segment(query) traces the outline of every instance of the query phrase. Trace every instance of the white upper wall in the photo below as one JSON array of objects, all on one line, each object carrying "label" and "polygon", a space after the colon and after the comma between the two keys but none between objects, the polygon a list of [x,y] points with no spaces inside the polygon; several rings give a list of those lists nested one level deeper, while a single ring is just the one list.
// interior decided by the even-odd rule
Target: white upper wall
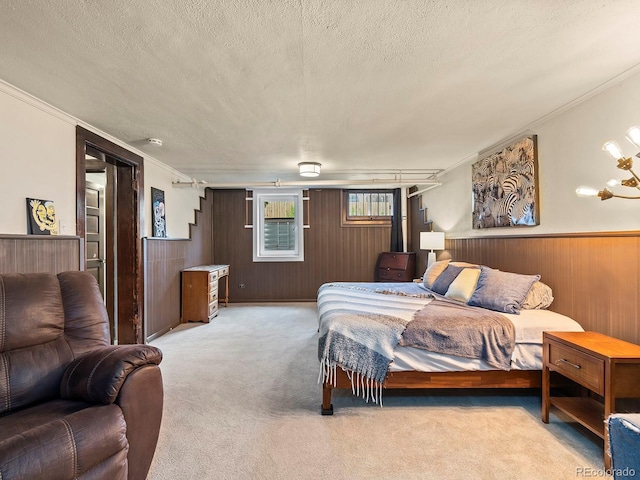
[{"label": "white upper wall", "polygon": [[[631,178],[630,174],[616,168],[616,162],[601,149],[606,140],[617,140],[626,156],[634,156],[638,150],[624,138],[626,130],[633,125],[640,125],[640,74],[636,74],[579,104],[527,130],[522,134],[536,134],[538,142],[540,225],[534,227],[473,229],[471,215],[472,210],[471,161],[442,176],[443,185],[423,194],[423,206],[428,207],[428,218],[434,222],[434,230],[447,232],[447,238],[495,235],[516,235],[529,234],[640,230],[640,200],[582,198],[575,196],[575,190],[580,184],[602,189],[609,178]],[[640,191],[626,187],[616,189],[621,194],[640,195]],[[636,168],[640,173],[640,159],[636,159]]]},{"label": "white upper wall", "polygon": [[[79,121],[5,83],[0,83],[0,204],[4,205],[0,219],[0,234],[27,234],[26,197],[54,201],[61,235],[76,235],[75,193],[76,189],[75,131]],[[145,215],[143,221],[145,236],[151,236],[151,221],[150,192],[151,186],[165,191],[167,232],[169,238],[187,238],[189,234],[189,224],[194,222],[194,211],[200,207],[199,197],[203,194],[203,189],[173,188],[172,181],[188,181],[189,177],[86,124],[82,126],[144,157]]]},{"label": "white upper wall", "polygon": [[0,233],[9,234],[27,234],[26,198],[34,198],[54,201],[56,207],[60,234],[75,235],[75,125],[72,120],[45,108],[40,109],[26,103],[16,91],[14,96],[0,90],[0,204],[4,205],[0,220]]},{"label": "white upper wall", "polygon": [[180,188],[172,186],[172,181],[180,180],[184,182],[191,180],[165,164],[147,157],[144,164],[145,174],[145,225],[145,230],[148,236],[152,236],[152,224],[151,187],[161,190],[165,193],[165,216],[167,228],[167,237],[172,238],[189,238],[189,224],[195,222],[195,210],[200,208],[199,198],[204,195],[204,188]]}]

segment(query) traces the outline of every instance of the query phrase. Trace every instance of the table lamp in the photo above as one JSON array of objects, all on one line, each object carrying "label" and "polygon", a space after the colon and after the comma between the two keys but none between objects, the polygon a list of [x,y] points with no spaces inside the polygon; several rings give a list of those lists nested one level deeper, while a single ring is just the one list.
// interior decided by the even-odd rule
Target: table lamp
[{"label": "table lamp", "polygon": [[436,255],[434,250],[444,250],[445,246],[445,237],[444,232],[420,232],[420,250],[430,250],[430,253],[428,255],[427,268],[431,266],[436,260]]}]

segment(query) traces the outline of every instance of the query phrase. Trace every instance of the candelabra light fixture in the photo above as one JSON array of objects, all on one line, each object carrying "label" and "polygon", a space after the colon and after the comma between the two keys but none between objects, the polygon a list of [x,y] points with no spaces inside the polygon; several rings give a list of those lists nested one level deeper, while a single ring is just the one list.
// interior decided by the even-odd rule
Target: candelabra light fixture
[{"label": "candelabra light fixture", "polygon": [[[634,188],[640,190],[640,177],[632,170],[633,162],[632,158],[624,156],[620,147],[615,141],[608,141],[603,146],[603,150],[609,153],[618,163],[617,167],[622,170],[628,171],[633,177],[623,180],[615,179],[611,179],[606,182],[607,186],[600,191],[594,188],[585,186],[581,186],[576,189],[576,194],[581,197],[600,197],[601,200],[606,200],[610,198],[636,199],[640,199],[640,195],[636,196],[630,195],[621,195],[613,192],[611,189],[617,186],[622,186]],[[640,147],[640,126],[633,126],[626,131],[626,139],[639,149]],[[635,156],[640,158],[640,152]]]}]

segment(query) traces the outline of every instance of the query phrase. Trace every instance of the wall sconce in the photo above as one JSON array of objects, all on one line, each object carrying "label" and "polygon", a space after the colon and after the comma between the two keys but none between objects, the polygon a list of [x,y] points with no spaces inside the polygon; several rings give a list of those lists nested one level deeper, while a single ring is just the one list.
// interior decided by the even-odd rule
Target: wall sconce
[{"label": "wall sconce", "polygon": [[299,170],[299,175],[306,177],[315,177],[319,176],[320,172],[321,164],[317,162],[301,162],[298,164]]},{"label": "wall sconce", "polygon": [[[632,196],[615,194],[610,188],[618,186],[632,187],[640,190],[640,177],[632,170],[633,162],[631,158],[625,158],[618,144],[614,141],[608,141],[602,146],[603,150],[609,153],[618,163],[617,167],[622,170],[628,171],[633,176],[627,180],[611,179],[607,181],[607,187],[599,191],[591,187],[581,186],[576,189],[576,194],[581,197],[600,197],[601,200],[606,200],[614,197],[628,199],[640,199],[640,196]],[[639,149],[640,147],[640,126],[633,126],[626,131],[626,139]],[[640,153],[635,155],[640,158]]]},{"label": "wall sconce", "polygon": [[433,250],[444,250],[445,246],[445,236],[444,232],[420,232],[420,250],[430,250],[430,253],[428,255],[427,268],[431,266],[436,260],[436,255]]}]

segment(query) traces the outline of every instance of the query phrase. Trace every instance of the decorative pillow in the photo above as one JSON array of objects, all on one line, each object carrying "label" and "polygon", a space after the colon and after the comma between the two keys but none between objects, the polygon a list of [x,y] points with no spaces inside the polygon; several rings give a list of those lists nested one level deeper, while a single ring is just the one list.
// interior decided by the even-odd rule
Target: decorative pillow
[{"label": "decorative pillow", "polygon": [[427,268],[423,276],[423,283],[426,288],[430,289],[435,281],[438,277],[447,267],[450,261],[449,259],[435,262]]},{"label": "decorative pillow", "polygon": [[462,302],[467,303],[474,292],[480,275],[481,270],[478,268],[464,268],[453,281],[445,294],[446,297]]},{"label": "decorative pillow", "polygon": [[449,265],[448,265],[444,271],[440,274],[432,285],[431,290],[441,295],[445,295],[450,285],[454,280],[460,273],[465,268]]},{"label": "decorative pillow", "polygon": [[519,314],[522,305],[533,284],[540,279],[540,275],[523,275],[495,270],[485,266],[481,266],[481,272],[476,289],[467,304],[506,313]]},{"label": "decorative pillow", "polygon": [[534,283],[522,304],[522,309],[546,309],[550,306],[554,299],[551,288],[547,285],[539,281]]}]

